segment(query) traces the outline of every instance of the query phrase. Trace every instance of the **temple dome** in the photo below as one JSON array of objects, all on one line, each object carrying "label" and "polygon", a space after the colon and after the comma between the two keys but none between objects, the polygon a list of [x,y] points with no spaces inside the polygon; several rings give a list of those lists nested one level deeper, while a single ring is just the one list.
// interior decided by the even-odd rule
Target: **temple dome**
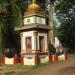
[{"label": "temple dome", "polygon": [[34,11],[32,12],[37,12],[41,11],[41,7],[37,4],[35,3],[33,3],[28,6],[28,10],[26,11],[31,12]]}]

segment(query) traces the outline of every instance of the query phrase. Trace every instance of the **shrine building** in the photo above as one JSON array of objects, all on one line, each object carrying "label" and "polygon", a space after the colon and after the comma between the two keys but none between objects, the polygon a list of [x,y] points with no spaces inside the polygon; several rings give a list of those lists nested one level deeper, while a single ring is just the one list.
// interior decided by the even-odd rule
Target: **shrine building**
[{"label": "shrine building", "polygon": [[[23,17],[23,22],[22,26],[21,26],[17,28],[16,27],[16,32],[17,30],[20,34],[21,42],[20,40],[21,46],[21,54],[20,52],[21,57],[18,57],[18,55],[14,54],[13,55],[10,59],[8,56],[7,57],[9,49],[4,50],[6,51],[6,55],[3,55],[2,59],[2,63],[5,64],[15,64],[22,63],[24,65],[36,65],[42,63],[47,63],[51,61],[54,61],[52,62],[57,61],[66,60],[67,58],[66,54],[61,54],[63,55],[58,56],[55,54],[50,55],[49,53],[48,42],[49,41],[48,32],[50,29],[50,28],[46,23],[46,17],[44,12],[41,7],[37,4],[35,0],[31,1],[33,2],[28,6],[26,13],[25,11]],[[15,50],[11,50],[12,52],[13,54]],[[20,61],[18,60],[19,58],[20,60]]]},{"label": "shrine building", "polygon": [[24,12],[23,19],[23,23],[22,27],[21,27],[16,30],[20,31],[21,41],[21,56],[23,57],[22,61],[23,59],[23,64],[26,65],[33,65],[41,63],[45,63],[49,62],[48,49],[48,33],[49,27],[50,26],[46,25],[46,19],[45,14],[42,10],[42,9],[35,1],[35,0],[32,1],[32,2],[28,7],[26,12]]}]

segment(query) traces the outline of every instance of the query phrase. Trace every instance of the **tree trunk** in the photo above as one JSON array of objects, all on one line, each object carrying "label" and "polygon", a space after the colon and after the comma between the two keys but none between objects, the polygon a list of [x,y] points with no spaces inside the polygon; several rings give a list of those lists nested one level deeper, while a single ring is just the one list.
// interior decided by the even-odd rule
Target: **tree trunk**
[{"label": "tree trunk", "polygon": [[53,23],[53,19],[54,7],[52,3],[50,3],[49,7],[48,5],[49,10],[48,8],[49,16],[49,25],[50,29],[48,33],[49,45],[49,49],[50,47],[50,45],[52,45],[51,48],[53,46],[54,48],[54,31],[53,26],[54,28]]}]

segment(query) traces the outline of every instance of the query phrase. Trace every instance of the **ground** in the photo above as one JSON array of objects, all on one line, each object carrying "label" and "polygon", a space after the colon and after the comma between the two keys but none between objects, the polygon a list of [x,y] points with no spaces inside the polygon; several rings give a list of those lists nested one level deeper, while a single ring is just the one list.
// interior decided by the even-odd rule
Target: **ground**
[{"label": "ground", "polygon": [[34,67],[32,66],[24,66],[20,64],[16,65],[13,66],[12,64],[11,66],[9,65],[5,66],[7,65],[1,65],[0,68],[0,75],[75,75],[75,56],[69,56],[67,61],[55,62],[51,62],[47,64],[43,65],[40,64],[40,65]]}]

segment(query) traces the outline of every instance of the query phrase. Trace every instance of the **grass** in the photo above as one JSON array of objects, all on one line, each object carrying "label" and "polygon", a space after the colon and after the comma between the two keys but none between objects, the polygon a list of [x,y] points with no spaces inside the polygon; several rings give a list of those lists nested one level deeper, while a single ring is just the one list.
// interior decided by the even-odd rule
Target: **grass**
[{"label": "grass", "polygon": [[13,71],[11,72],[6,72],[5,75],[14,75],[15,72]]}]

